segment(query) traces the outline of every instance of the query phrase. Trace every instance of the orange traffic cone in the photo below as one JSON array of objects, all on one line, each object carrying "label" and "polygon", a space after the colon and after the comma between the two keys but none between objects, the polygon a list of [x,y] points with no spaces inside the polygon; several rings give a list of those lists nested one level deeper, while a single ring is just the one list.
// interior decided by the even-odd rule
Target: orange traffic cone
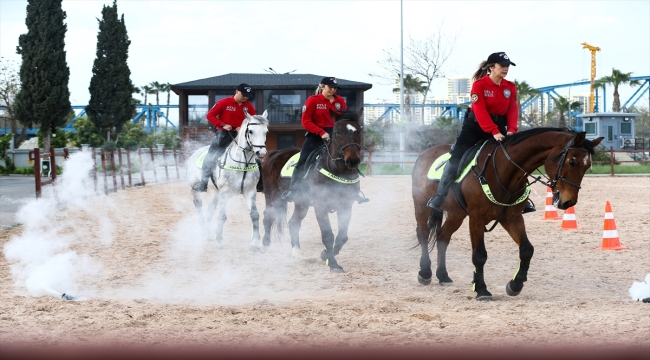
[{"label": "orange traffic cone", "polygon": [[564,212],[562,224],[561,225],[560,230],[582,230],[577,226],[577,222],[574,207],[570,207]]},{"label": "orange traffic cone", "polygon": [[610,203],[607,200],[606,205],[604,224],[604,229],[603,233],[602,246],[596,249],[601,250],[623,250],[628,248],[621,245],[618,235],[617,229],[612,210]]},{"label": "orange traffic cone", "polygon": [[547,186],[547,190],[545,202],[545,208],[544,217],[540,220],[558,220],[562,219],[558,214],[557,210],[553,205],[552,201],[553,199],[553,195],[551,189]]}]

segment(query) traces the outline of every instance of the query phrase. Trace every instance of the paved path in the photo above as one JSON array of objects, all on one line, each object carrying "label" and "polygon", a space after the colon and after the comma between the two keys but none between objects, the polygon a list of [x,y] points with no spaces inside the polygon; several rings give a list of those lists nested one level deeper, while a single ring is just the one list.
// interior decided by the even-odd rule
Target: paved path
[{"label": "paved path", "polygon": [[0,176],[0,230],[9,228],[18,224],[15,218],[16,211],[27,201],[35,198],[34,176],[12,175],[7,176]]}]

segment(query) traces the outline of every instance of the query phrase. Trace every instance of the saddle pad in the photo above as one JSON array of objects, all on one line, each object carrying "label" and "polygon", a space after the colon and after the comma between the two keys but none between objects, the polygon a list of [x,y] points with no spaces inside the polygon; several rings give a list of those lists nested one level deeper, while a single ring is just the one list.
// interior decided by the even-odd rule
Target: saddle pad
[{"label": "saddle pad", "polygon": [[[451,155],[450,153],[445,153],[436,159],[430,168],[427,174],[427,178],[430,180],[437,180],[439,181],[448,162],[448,159],[450,159]],[[481,151],[477,151],[473,159],[463,170],[460,175],[455,181],[456,183],[460,183],[469,172],[472,166],[476,165],[478,155]]]},{"label": "saddle pad", "polygon": [[280,174],[282,178],[291,178],[295,168],[300,156],[300,151],[292,156],[282,168],[281,172]]},{"label": "saddle pad", "polygon": [[207,149],[202,152],[197,157],[195,161],[195,165],[199,168],[202,168],[203,163],[206,156],[208,152],[208,149]]}]

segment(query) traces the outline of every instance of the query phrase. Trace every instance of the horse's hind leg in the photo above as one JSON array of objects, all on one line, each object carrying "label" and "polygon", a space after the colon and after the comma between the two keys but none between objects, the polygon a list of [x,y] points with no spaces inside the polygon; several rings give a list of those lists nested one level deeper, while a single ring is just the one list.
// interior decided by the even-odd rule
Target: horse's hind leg
[{"label": "horse's hind leg", "polygon": [[519,246],[520,265],[512,280],[506,285],[506,293],[511,296],[516,296],[522,291],[525,281],[527,281],[527,274],[532,257],[534,252],[534,248],[527,237],[523,216],[519,213],[516,217],[510,218],[501,221],[502,226]]},{"label": "horse's hind leg", "polygon": [[217,243],[216,245],[217,249],[220,249],[224,246],[222,245],[223,239],[223,228],[225,223],[227,219],[226,210],[228,198],[228,195],[219,193],[219,195],[214,195],[219,197],[217,204],[216,210],[217,214],[215,230],[215,238]]},{"label": "horse's hind leg", "polygon": [[301,203],[295,204],[293,213],[288,223],[291,240],[292,252],[292,257],[298,258],[301,256],[300,251],[300,247],[299,234],[302,220],[305,218],[309,209],[309,205]]},{"label": "horse's hind leg", "polygon": [[470,235],[472,243],[472,261],[475,267],[473,279],[473,289],[477,294],[476,299],[480,301],[487,301],[492,300],[492,295],[488,290],[484,278],[484,266],[487,260],[487,253],[484,240],[484,224],[479,217],[478,219],[470,217],[469,225],[470,229]]},{"label": "horse's hind leg", "polygon": [[253,252],[260,252],[260,243],[259,220],[259,213],[257,209],[256,202],[256,189],[251,189],[245,194],[246,198],[247,206],[248,206],[253,228],[252,231],[252,240],[249,246],[249,250]]},{"label": "horse's hind leg", "polygon": [[207,239],[209,236],[209,231],[208,226],[209,222],[209,220],[207,224],[203,216],[202,206],[202,202],[201,193],[193,190],[191,190],[191,192],[193,199],[193,203],[197,212],[202,229],[203,229],[204,235]]},{"label": "horse's hind leg", "polygon": [[462,224],[466,215],[462,215],[451,213],[447,213],[447,217],[437,237],[437,263],[436,276],[439,280],[439,284],[443,286],[449,286],[453,284],[453,280],[448,275],[446,267],[446,251],[453,233],[455,233]]}]

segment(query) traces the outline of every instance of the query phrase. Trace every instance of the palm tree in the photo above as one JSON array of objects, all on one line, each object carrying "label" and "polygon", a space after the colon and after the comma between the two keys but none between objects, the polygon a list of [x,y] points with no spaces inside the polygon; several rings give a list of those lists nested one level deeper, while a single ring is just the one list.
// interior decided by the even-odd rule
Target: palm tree
[{"label": "palm tree", "polygon": [[[519,112],[519,119],[518,126],[521,127],[521,123],[525,117],[521,108],[521,104],[525,101],[531,98],[539,95],[541,93],[537,89],[533,88],[525,81],[520,82],[515,79],[514,82],[516,87],[517,95],[516,99],[517,101]],[[525,121],[530,125],[531,125],[529,121]]]},{"label": "palm tree", "polygon": [[625,84],[629,84],[631,86],[638,86],[642,84],[637,80],[631,80],[631,76],[632,72],[627,73],[623,73],[619,70],[613,68],[611,76],[605,76],[601,78],[594,83],[594,88],[604,88],[604,84],[612,84],[614,88],[612,108],[612,112],[620,112],[620,100],[618,90],[619,85]]},{"label": "palm tree", "polygon": [[[170,100],[171,84],[169,83],[163,83],[165,84],[161,84],[161,91],[167,93],[167,104],[169,107],[170,103]],[[169,110],[169,108],[166,108],[166,117],[170,117],[168,116]]]},{"label": "palm tree", "polygon": [[147,95],[149,94],[153,94],[153,90],[151,86],[147,85],[143,85],[141,89],[142,93],[144,93],[144,105],[147,105]]},{"label": "palm tree", "polygon": [[566,127],[566,121],[565,123],[564,113],[566,112],[575,111],[581,108],[582,103],[578,101],[574,101],[572,102],[566,98],[562,97],[558,98],[552,97],[555,107],[555,109],[559,112],[560,118],[558,126],[562,128]]},{"label": "palm tree", "polygon": [[[419,77],[415,77],[408,73],[404,78],[404,85],[405,101],[405,113],[408,114],[407,117],[410,118],[410,98],[409,94],[414,93],[419,93],[424,94],[427,90],[426,82],[421,80]],[[424,124],[424,105],[422,109],[422,124]],[[398,87],[393,89],[393,92],[399,92],[400,88]],[[425,98],[422,103],[424,104]]]},{"label": "palm tree", "polygon": [[161,88],[162,83],[161,85],[159,82],[155,81],[148,84],[151,86],[152,90],[152,94],[155,94],[156,96],[156,105],[159,105],[159,93],[162,91]]}]

